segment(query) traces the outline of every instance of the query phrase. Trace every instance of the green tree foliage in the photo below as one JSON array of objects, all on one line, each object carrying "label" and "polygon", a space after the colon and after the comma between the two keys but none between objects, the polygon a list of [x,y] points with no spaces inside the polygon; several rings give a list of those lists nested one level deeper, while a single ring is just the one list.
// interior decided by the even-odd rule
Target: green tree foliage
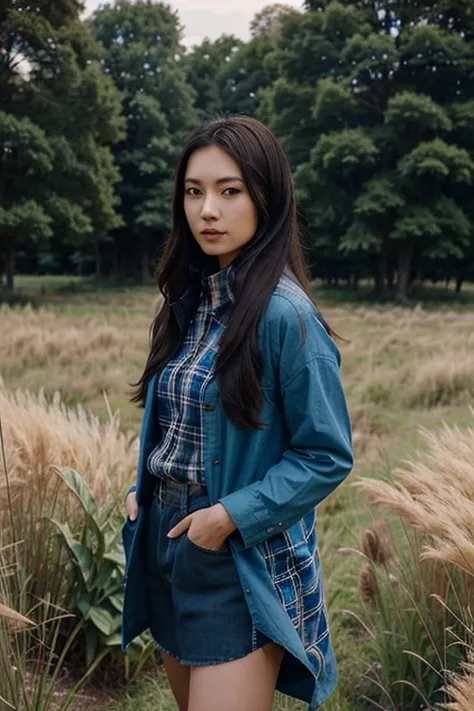
[{"label": "green tree foliage", "polygon": [[90,20],[79,22],[80,0],[3,1],[0,12],[0,275],[3,261],[12,287],[14,254],[19,248],[31,264],[60,265],[68,257],[82,263],[95,254],[97,268],[123,276],[151,277],[150,261],[169,231],[173,173],[180,150],[189,132],[205,118],[236,112],[257,116],[275,131],[292,163],[314,275],[333,281],[374,276],[376,293],[406,299],[413,276],[455,279],[457,287],[474,276],[474,204],[471,197],[474,175],[474,0],[427,0],[423,3],[388,0],[306,0],[302,13],[282,3],[271,3],[253,17],[248,43],[230,34],[213,41],[206,39],[186,54],[178,14],[167,4],[150,0],[110,0]]},{"label": "green tree foliage", "polygon": [[258,109],[261,91],[272,84],[277,77],[267,60],[275,45],[275,36],[271,33],[263,32],[253,37],[248,43],[243,43],[232,36],[224,36],[211,43],[207,38],[201,45],[194,47],[192,52],[185,57],[188,81],[196,92],[196,106],[201,118],[208,118],[218,114],[241,113],[254,116]]},{"label": "green tree foliage", "polygon": [[177,159],[187,134],[196,125],[198,118],[194,105],[195,93],[187,81],[183,58],[182,31],[177,14],[168,5],[144,0],[133,3],[128,0],[119,0],[113,5],[106,5],[95,13],[91,22],[96,38],[104,45],[103,72],[114,80],[123,97],[123,111],[126,121],[126,137],[114,147],[114,154],[122,176],[118,189],[121,200],[120,212],[125,226],[113,232],[115,271],[123,275],[133,273],[145,280],[150,278],[150,259],[152,248],[165,238],[169,226],[173,175]]},{"label": "green tree foliage", "polygon": [[25,0],[6,0],[0,8],[0,261],[3,256],[8,288],[13,290],[14,254],[19,247],[30,251],[34,244],[51,238],[77,245],[100,242],[106,238],[110,229],[121,223],[115,209],[117,201],[113,186],[119,178],[108,145],[121,136],[120,104],[117,91],[110,79],[104,75],[99,65],[100,49],[88,29],[79,19],[80,3],[73,0],[60,0],[54,3],[38,0],[33,5]]},{"label": "green tree foliage", "polygon": [[202,120],[217,114],[238,113],[253,115],[257,113],[262,91],[277,79],[277,67],[272,65],[268,60],[275,47],[275,42],[279,32],[282,18],[296,11],[290,6],[278,2],[266,7],[254,16],[250,26],[251,38],[249,42],[244,43],[233,35],[224,35],[213,42],[206,39],[186,56],[184,62],[187,72],[188,81],[196,92],[196,107]]},{"label": "green tree foliage", "polygon": [[326,268],[329,261],[352,270],[361,265],[375,273],[377,293],[384,295],[392,288],[393,274],[397,273],[397,295],[401,300],[407,297],[412,269],[424,259],[462,259],[473,251],[473,217],[469,197],[474,179],[472,112],[474,59],[473,28],[474,6],[472,0],[419,3],[307,1],[308,13],[284,16],[272,61],[279,69],[279,78],[264,94],[259,113],[279,135],[294,165],[296,185],[308,220],[313,258]]},{"label": "green tree foliage", "polygon": [[273,35],[279,32],[281,19],[286,14],[295,12],[294,7],[280,3],[275,3],[265,7],[261,11],[256,14],[250,24],[250,33],[253,38],[265,35]]},{"label": "green tree foliage", "polygon": [[214,42],[206,38],[200,45],[196,45],[183,59],[183,65],[186,71],[187,80],[195,92],[195,107],[201,119],[225,112],[227,108],[225,97],[226,82],[229,74],[228,64],[232,63],[235,53],[245,46],[243,42],[233,35],[223,35]]}]

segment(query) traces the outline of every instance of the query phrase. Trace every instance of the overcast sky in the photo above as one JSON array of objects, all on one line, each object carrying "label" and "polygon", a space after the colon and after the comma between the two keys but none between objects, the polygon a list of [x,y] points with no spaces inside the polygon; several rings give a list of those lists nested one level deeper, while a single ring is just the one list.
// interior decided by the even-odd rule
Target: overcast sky
[{"label": "overcast sky", "polygon": [[[185,44],[189,46],[200,43],[206,36],[211,39],[215,39],[222,34],[233,34],[245,40],[249,39],[249,25],[254,15],[266,6],[271,4],[276,0],[167,0],[168,4],[174,9],[178,10],[181,22],[185,27]],[[105,2],[102,0],[85,0],[86,11],[87,15]],[[303,0],[282,0],[283,3],[302,10]]]}]

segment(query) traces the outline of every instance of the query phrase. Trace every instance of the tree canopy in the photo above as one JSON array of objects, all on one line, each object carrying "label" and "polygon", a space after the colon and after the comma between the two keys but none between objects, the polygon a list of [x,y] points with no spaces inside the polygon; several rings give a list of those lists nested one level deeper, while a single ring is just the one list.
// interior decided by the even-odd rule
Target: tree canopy
[{"label": "tree canopy", "polygon": [[157,258],[169,229],[172,182],[177,159],[188,133],[203,120],[220,114],[243,113],[259,117],[277,134],[292,164],[312,273],[329,281],[345,279],[356,285],[360,277],[372,277],[378,295],[407,299],[413,278],[456,278],[458,285],[474,276],[474,211],[471,196],[474,174],[474,0],[428,0],[424,3],[363,0],[306,0],[303,12],[281,3],[271,3],[253,18],[248,42],[228,33],[215,40],[206,39],[186,52],[178,13],[163,2],[120,0],[102,5],[90,19],[80,19],[81,3],[76,0],[36,0],[34,6],[24,0],[5,0],[0,10],[0,260],[12,289],[15,253],[22,268],[69,270],[84,257],[103,273],[150,279],[152,259]]}]

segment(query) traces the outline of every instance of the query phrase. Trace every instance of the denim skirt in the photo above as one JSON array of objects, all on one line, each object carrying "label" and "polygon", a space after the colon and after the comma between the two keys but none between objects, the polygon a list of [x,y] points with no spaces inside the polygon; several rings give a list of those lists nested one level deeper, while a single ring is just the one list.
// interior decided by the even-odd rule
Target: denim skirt
[{"label": "denim skirt", "polygon": [[255,628],[250,615],[230,547],[227,541],[218,552],[203,548],[192,541],[185,532],[177,538],[167,538],[167,533],[180,521],[192,512],[210,506],[207,490],[203,485],[185,482],[180,483],[159,477],[151,505],[147,542],[147,576],[151,633],[158,648],[185,665],[205,665],[222,663],[246,656],[271,641]]}]

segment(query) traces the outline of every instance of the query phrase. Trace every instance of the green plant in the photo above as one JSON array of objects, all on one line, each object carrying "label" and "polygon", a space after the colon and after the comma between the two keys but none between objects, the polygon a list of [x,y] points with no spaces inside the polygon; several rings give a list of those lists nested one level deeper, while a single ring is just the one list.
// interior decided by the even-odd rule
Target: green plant
[{"label": "green plant", "polygon": [[[66,485],[84,511],[83,524],[73,533],[68,524],[50,518],[68,555],[74,582],[70,588],[71,598],[65,602],[67,609],[79,614],[84,622],[85,648],[85,659],[86,667],[90,666],[103,649],[119,648],[121,644],[121,625],[124,595],[123,591],[124,583],[125,559],[120,533],[120,518],[116,512],[116,501],[112,501],[109,505],[99,508],[87,484],[78,472],[70,468],[51,467]],[[139,637],[129,649],[124,659],[124,677],[131,684],[154,653],[154,643],[149,633]]]},{"label": "green plant", "polygon": [[120,632],[123,603],[123,590],[125,563],[125,558],[120,536],[120,529],[117,525],[116,500],[99,509],[86,483],[79,473],[70,468],[51,467],[53,471],[61,478],[84,511],[84,519],[77,531],[73,532],[68,523],[63,523],[54,519],[49,519],[56,529],[59,537],[68,555],[74,582],[70,589],[71,599],[66,601],[67,609],[79,613],[85,622],[85,659],[87,668],[91,665],[100,647],[111,647],[120,645]]},{"label": "green plant", "polygon": [[28,578],[23,575],[19,562],[21,546],[16,545],[0,548],[0,709],[19,711],[67,711],[75,695],[91,675],[107,653],[107,649],[98,654],[86,672],[80,676],[76,675],[72,685],[64,692],[61,676],[67,656],[85,625],[82,620],[74,621],[68,638],[63,645],[60,653],[56,652],[64,621],[73,617],[47,600],[40,600],[30,609],[24,612],[29,597],[27,593]]}]

